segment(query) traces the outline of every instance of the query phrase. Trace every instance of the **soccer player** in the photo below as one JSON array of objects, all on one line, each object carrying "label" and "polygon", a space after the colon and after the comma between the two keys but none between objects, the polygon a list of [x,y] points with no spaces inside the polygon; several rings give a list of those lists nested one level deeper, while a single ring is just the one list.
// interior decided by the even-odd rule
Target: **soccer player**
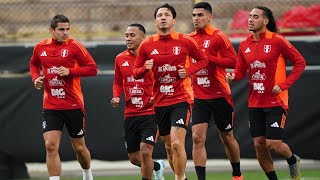
[{"label": "soccer player", "polygon": [[[85,47],[75,40],[69,38],[70,26],[69,19],[63,15],[55,15],[51,21],[49,29],[52,37],[42,41],[35,46],[29,65],[31,77],[34,84],[35,88],[39,90],[44,87],[43,107],[42,118],[43,135],[46,151],[46,162],[49,176],[49,180],[59,180],[61,173],[61,161],[58,153],[63,127],[65,124],[69,133],[71,143],[77,158],[83,170],[83,180],[93,180],[90,164],[91,158],[90,153],[86,146],[84,137],[85,133],[85,116],[84,101],[80,83],[80,77],[92,76],[96,76],[97,72],[97,67],[95,62]],[[40,68],[42,72],[43,75],[40,75]]]},{"label": "soccer player", "polygon": [[[200,47],[205,51],[209,61],[209,65],[192,76],[192,82],[195,100],[192,112],[192,127],[193,149],[192,154],[197,175],[199,180],[206,180],[206,168],[207,154],[205,146],[207,131],[209,124],[213,119],[219,131],[220,138],[224,145],[227,157],[231,163],[233,171],[232,174],[234,180],[241,180],[242,178],[240,168],[240,153],[239,146],[233,135],[233,104],[229,85],[225,80],[226,68],[235,68],[236,60],[236,53],[230,41],[223,32],[211,25],[212,18],[213,18],[211,5],[206,2],[200,2],[195,4],[193,10],[193,22],[195,29],[195,31],[189,35],[196,40]],[[195,59],[192,63],[196,63]]]},{"label": "soccer player", "polygon": [[[154,16],[158,32],[150,37],[141,44],[133,71],[134,78],[141,78],[150,72],[155,80],[153,88],[155,112],[160,136],[164,143],[169,163],[175,174],[175,180],[186,180],[185,174],[186,162],[187,158],[185,148],[185,139],[190,118],[191,112],[191,106],[193,103],[193,95],[190,76],[205,67],[208,63],[205,53],[201,50],[193,39],[174,30],[174,26],[176,22],[176,11],[170,4],[164,4],[155,9]],[[198,60],[196,64],[191,65],[191,61],[189,57],[191,57]]]},{"label": "soccer player", "polygon": [[125,135],[125,141],[129,159],[132,164],[141,167],[142,180],[151,180],[153,171],[154,169],[154,178],[157,180],[163,180],[164,161],[160,160],[155,163],[152,159],[153,150],[157,137],[157,125],[155,121],[155,114],[153,104],[153,95],[152,91],[153,81],[150,71],[142,79],[135,79],[133,76],[132,68],[135,62],[137,52],[140,44],[146,37],[145,28],[140,24],[131,24],[127,29],[125,34],[127,49],[116,57],[115,62],[115,74],[113,86],[113,96],[111,103],[113,107],[117,107],[119,104],[122,91],[124,91],[125,97],[125,108],[124,113],[125,121],[124,125]]},{"label": "soccer player", "polygon": [[[290,179],[300,179],[300,158],[296,155],[294,155],[287,144],[283,142],[283,137],[288,108],[288,90],[293,83],[300,77],[306,65],[305,60],[292,44],[287,41],[284,37],[278,34],[278,29],[272,12],[269,8],[261,6],[257,6],[250,12],[248,20],[248,26],[252,34],[240,43],[239,47],[237,64],[234,72],[225,74],[227,82],[234,80],[240,80],[244,78],[247,72],[249,73],[249,97],[248,101],[249,113],[249,126],[252,138],[253,138],[256,155],[260,165],[270,180],[278,179],[274,167],[270,151],[280,155],[286,159],[289,165],[290,175]],[[286,75],[286,59],[289,59],[293,64],[293,69],[289,76]]]}]

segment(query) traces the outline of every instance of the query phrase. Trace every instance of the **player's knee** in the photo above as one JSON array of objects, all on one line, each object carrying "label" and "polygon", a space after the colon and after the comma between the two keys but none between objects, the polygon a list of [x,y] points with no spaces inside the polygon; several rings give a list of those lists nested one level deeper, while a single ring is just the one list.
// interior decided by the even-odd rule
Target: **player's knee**
[{"label": "player's knee", "polygon": [[267,147],[267,145],[265,140],[254,140],[254,145],[255,149],[260,150],[268,148]]},{"label": "player's knee", "polygon": [[140,152],[141,159],[144,160],[150,159],[152,156],[152,151],[151,151],[148,149],[141,149]]},{"label": "player's knee", "polygon": [[58,146],[58,144],[51,141],[46,141],[45,143],[46,151],[49,153],[58,153],[59,144]]},{"label": "player's knee", "polygon": [[178,153],[182,151],[183,149],[183,144],[177,141],[173,141],[171,147],[173,152],[177,152]]},{"label": "player's knee", "polygon": [[194,133],[192,134],[193,144],[204,144],[205,142],[205,137],[202,136],[198,134]]},{"label": "player's knee", "polygon": [[86,146],[82,145],[76,145],[78,146],[73,146],[73,148],[75,152],[75,153],[80,154],[84,154],[87,150]]}]

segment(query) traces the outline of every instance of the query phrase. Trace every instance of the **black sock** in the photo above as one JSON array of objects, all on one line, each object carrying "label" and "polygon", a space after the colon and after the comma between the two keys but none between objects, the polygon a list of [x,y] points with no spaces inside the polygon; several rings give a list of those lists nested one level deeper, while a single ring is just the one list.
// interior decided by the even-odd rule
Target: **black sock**
[{"label": "black sock", "polygon": [[199,166],[195,166],[195,168],[198,178],[198,180],[205,180],[206,178],[206,167]]},{"label": "black sock", "polygon": [[288,160],[287,158],[287,163],[290,165],[292,165],[296,163],[297,161],[296,157],[292,154],[292,155]]},{"label": "black sock", "polygon": [[159,163],[154,161],[154,170],[156,171],[160,170],[160,164]]},{"label": "black sock", "polygon": [[238,163],[231,163],[233,171],[232,174],[234,176],[241,176],[240,166],[240,162],[236,162]]},{"label": "black sock", "polygon": [[271,171],[267,173],[265,173],[269,180],[278,180],[277,176],[275,171]]},{"label": "black sock", "polygon": [[149,179],[142,177],[142,180],[152,180],[150,179]]}]

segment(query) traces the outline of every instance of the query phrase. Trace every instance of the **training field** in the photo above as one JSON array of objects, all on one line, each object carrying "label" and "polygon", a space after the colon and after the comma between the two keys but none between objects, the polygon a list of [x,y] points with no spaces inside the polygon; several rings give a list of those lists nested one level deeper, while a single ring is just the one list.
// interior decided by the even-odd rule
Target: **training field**
[{"label": "training field", "polygon": [[[301,180],[320,180],[320,169],[315,169],[313,170],[302,170],[301,173],[302,175]],[[259,170],[255,171],[249,171],[243,172],[244,179],[247,180],[267,180],[267,179],[263,172]],[[141,177],[136,175],[132,176],[103,176],[93,178],[96,180],[137,180],[141,179]],[[231,176],[230,172],[216,172],[214,173],[208,173],[207,178],[209,180],[230,180]],[[289,176],[288,171],[282,170],[281,171],[277,171],[278,177],[281,180],[289,180]],[[195,180],[197,179],[195,174],[187,174],[188,180]],[[173,174],[169,174],[165,176],[165,180],[174,180],[174,178]],[[78,177],[62,178],[62,180],[80,180],[78,179],[82,176]],[[28,179],[31,180],[46,180],[49,178],[31,178],[33,179]]]}]

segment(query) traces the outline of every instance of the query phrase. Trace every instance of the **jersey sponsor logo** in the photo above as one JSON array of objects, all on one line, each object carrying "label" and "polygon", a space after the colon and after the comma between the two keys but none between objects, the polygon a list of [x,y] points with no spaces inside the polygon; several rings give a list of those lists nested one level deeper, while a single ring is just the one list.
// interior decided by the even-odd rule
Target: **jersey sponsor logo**
[{"label": "jersey sponsor logo", "polygon": [[47,54],[46,51],[43,51],[40,56],[44,57],[48,55]]},{"label": "jersey sponsor logo", "polygon": [[208,77],[197,77],[197,83],[198,85],[202,85],[204,87],[209,87],[210,85],[210,79],[209,81]]},{"label": "jersey sponsor logo", "polygon": [[137,85],[133,86],[135,87],[129,88],[129,94],[132,95],[143,95],[144,93],[144,89],[142,88],[138,88],[138,86]]},{"label": "jersey sponsor logo", "polygon": [[156,49],[154,49],[151,53],[151,55],[154,55],[159,54],[158,50]]},{"label": "jersey sponsor logo", "polygon": [[144,78],[140,79],[136,79],[132,76],[128,77],[127,78],[127,82],[144,82]]},{"label": "jersey sponsor logo", "polygon": [[247,53],[251,52],[250,48],[248,47],[247,47],[244,53],[246,54]]},{"label": "jersey sponsor logo", "polygon": [[154,142],[154,140],[153,136],[150,136],[145,139],[148,141]]},{"label": "jersey sponsor logo", "polygon": [[174,91],[174,89],[172,85],[161,85],[160,88],[160,92],[165,94],[166,95],[173,95]]},{"label": "jersey sponsor logo", "polygon": [[158,67],[158,72],[168,72],[177,71],[177,70],[176,66],[172,66],[169,64],[165,64],[163,65]]},{"label": "jersey sponsor logo", "polygon": [[264,51],[265,53],[269,53],[271,50],[271,45],[264,45]]},{"label": "jersey sponsor logo", "polygon": [[122,67],[128,67],[129,65],[128,61],[125,61],[122,65]]},{"label": "jersey sponsor logo", "polygon": [[58,98],[65,98],[65,92],[63,88],[59,88],[61,89],[51,89],[51,95]]},{"label": "jersey sponsor logo", "polygon": [[142,97],[131,97],[130,100],[131,98],[131,102],[134,106],[135,104],[135,107],[139,107],[138,108],[143,106],[143,101]]},{"label": "jersey sponsor logo", "polygon": [[210,40],[205,40],[203,44],[204,49],[205,48],[208,48],[210,44]]},{"label": "jersey sponsor logo", "polygon": [[68,50],[66,49],[62,49],[61,52],[61,56],[63,57],[67,57],[68,53]]},{"label": "jersey sponsor logo", "polygon": [[258,68],[266,68],[266,64],[259,61],[260,60],[256,60],[252,63],[250,63],[250,65],[251,69]]},{"label": "jersey sponsor logo", "polygon": [[177,122],[176,120],[176,124],[182,124],[183,126],[184,122],[182,118],[180,118]]},{"label": "jersey sponsor logo", "polygon": [[197,75],[208,75],[208,70],[206,69],[202,69],[195,74]]},{"label": "jersey sponsor logo", "polygon": [[263,83],[253,83],[253,90],[258,91],[258,93],[264,93],[265,88]]},{"label": "jersey sponsor logo", "polygon": [[177,46],[173,47],[173,54],[178,55],[179,55],[181,51],[181,47],[180,46]]},{"label": "jersey sponsor logo", "polygon": [[277,122],[273,122],[275,123],[271,124],[271,127],[279,128],[279,124]]},{"label": "jersey sponsor logo", "polygon": [[253,74],[251,78],[253,80],[266,80],[266,76],[263,72],[261,75],[260,70],[259,70]]},{"label": "jersey sponsor logo", "polygon": [[58,74],[58,68],[55,66],[51,66],[53,67],[47,68],[47,74]]},{"label": "jersey sponsor logo", "polygon": [[56,75],[56,77],[48,81],[50,86],[64,86],[65,85],[65,81],[63,80],[59,80],[57,77]]},{"label": "jersey sponsor logo", "polygon": [[176,81],[176,77],[171,77],[170,74],[165,75],[164,77],[162,77],[159,79],[160,83],[175,83]]}]

